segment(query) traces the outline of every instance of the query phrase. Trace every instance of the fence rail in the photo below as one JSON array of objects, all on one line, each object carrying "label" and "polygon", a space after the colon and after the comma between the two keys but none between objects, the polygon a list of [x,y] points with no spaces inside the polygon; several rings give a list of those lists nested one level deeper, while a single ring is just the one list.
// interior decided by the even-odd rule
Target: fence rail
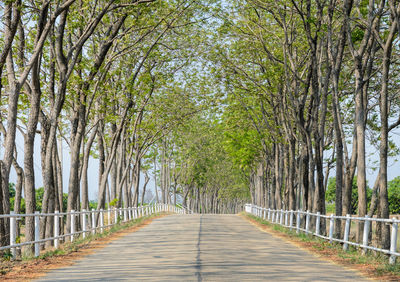
[{"label": "fence rail", "polygon": [[[72,242],[80,235],[84,238],[90,233],[94,234],[97,232],[103,233],[105,229],[113,226],[121,222],[127,222],[141,217],[150,215],[161,212],[172,212],[182,214],[191,213],[187,209],[167,204],[155,204],[146,206],[125,208],[118,208],[103,210],[97,210],[85,211],[87,210],[66,212],[42,213],[36,212],[33,214],[15,214],[12,212],[6,215],[0,215],[0,218],[7,218],[10,222],[10,245],[6,246],[0,246],[0,251],[6,250],[10,250],[14,260],[17,255],[17,249],[29,245],[34,245],[34,254],[36,258],[40,255],[40,245],[46,242],[52,242],[55,248],[59,248],[60,244],[60,240],[67,238]],[[29,217],[34,217],[34,241],[17,243],[17,221]],[[54,237],[40,238],[40,223],[46,216],[48,220],[53,220],[54,224]],[[65,217],[65,221],[69,219],[71,228],[67,234],[63,234],[64,232],[61,227]],[[105,214],[107,214],[107,224],[105,224]],[[96,214],[98,218],[96,220]]]},{"label": "fence rail", "polygon": [[[269,209],[246,203],[245,208],[246,212],[275,224],[279,224],[292,230],[295,229],[297,234],[301,231],[314,236],[328,240],[331,242],[338,242],[343,244],[343,249],[348,251],[349,244],[363,249],[363,254],[370,250],[380,252],[389,255],[389,263],[394,265],[397,256],[400,256],[400,252],[397,248],[397,244],[400,239],[398,236],[398,226],[400,221],[394,217],[393,219],[371,218],[367,216],[363,217],[349,216],[322,215],[319,213],[312,213],[308,211],[279,210]],[[372,224],[374,223],[387,224],[391,226],[391,237],[389,249],[383,249],[376,246],[372,246],[371,242]],[[351,224],[355,221],[363,224],[363,230],[362,243],[358,243],[350,240],[351,228]],[[335,238],[334,233],[336,219],[337,220],[343,221],[344,229],[343,238]],[[321,233],[321,218],[330,224],[326,231]]]}]

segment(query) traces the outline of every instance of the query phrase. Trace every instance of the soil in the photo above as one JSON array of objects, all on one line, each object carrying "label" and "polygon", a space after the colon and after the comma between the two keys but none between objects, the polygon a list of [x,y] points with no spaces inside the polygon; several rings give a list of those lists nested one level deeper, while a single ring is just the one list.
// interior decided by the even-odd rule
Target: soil
[{"label": "soil", "polygon": [[342,266],[346,268],[354,270],[360,273],[364,276],[371,279],[381,281],[400,281],[400,276],[389,273],[382,273],[380,276],[377,270],[378,265],[368,264],[370,263],[360,264],[355,262],[350,259],[340,257],[336,249],[324,247],[317,242],[306,242],[301,240],[300,238],[291,236],[285,233],[280,232],[275,230],[269,226],[262,224],[251,218],[245,215],[240,214],[240,216],[251,223],[259,228],[259,229],[272,235],[280,238],[304,250],[315,255],[320,258],[334,263]]},{"label": "soil", "polygon": [[156,217],[150,218],[145,220],[139,224],[122,230],[117,231],[104,238],[99,238],[88,243],[80,245],[77,250],[67,254],[57,255],[41,258],[32,259],[25,261],[1,261],[0,269],[2,273],[0,273],[0,281],[30,281],[41,277],[51,270],[72,265],[81,259],[97,250],[105,247],[110,242],[130,233],[134,232],[152,222],[152,220],[166,216],[167,215],[161,215]]}]

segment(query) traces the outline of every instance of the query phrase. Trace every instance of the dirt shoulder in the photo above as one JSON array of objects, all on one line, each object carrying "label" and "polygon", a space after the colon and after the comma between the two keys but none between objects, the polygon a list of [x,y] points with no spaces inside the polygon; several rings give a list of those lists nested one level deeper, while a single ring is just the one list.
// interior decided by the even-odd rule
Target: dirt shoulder
[{"label": "dirt shoulder", "polygon": [[[155,219],[166,216],[168,214],[164,214],[145,219],[130,226],[114,232],[104,237],[96,238],[90,241],[72,246],[67,244],[61,247],[61,254],[54,254],[47,256],[41,256],[41,258],[36,258],[20,261],[1,261],[0,271],[1,269],[0,280],[15,281],[28,281],[33,280],[45,275],[48,272],[54,269],[70,266],[86,256],[95,252],[95,251],[105,247],[110,242],[128,234],[136,231],[149,224]],[[53,250],[49,250],[47,254]]]},{"label": "dirt shoulder", "polygon": [[400,281],[400,265],[390,266],[383,261],[388,259],[372,255],[366,256],[361,256],[359,252],[355,251],[346,253],[341,249],[341,245],[333,244],[333,245],[326,241],[313,238],[306,236],[298,236],[277,230],[275,230],[273,225],[262,223],[246,214],[243,213],[238,216],[240,216],[263,231],[280,238],[294,245],[315,255],[320,258],[342,266],[346,268],[354,270],[360,273],[367,278],[380,281]]}]

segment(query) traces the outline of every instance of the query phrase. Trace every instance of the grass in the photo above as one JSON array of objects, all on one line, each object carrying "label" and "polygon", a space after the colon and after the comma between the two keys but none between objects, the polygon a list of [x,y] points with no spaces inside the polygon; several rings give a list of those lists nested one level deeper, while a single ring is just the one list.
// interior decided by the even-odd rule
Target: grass
[{"label": "grass", "polygon": [[349,246],[348,252],[343,250],[342,244],[338,243],[331,243],[328,241],[302,232],[298,233],[280,225],[274,224],[250,214],[246,213],[242,213],[242,215],[258,223],[269,227],[275,231],[283,234],[291,240],[291,241],[303,243],[302,245],[315,252],[323,255],[334,261],[344,264],[349,265],[349,264],[375,278],[380,278],[385,277],[388,279],[400,280],[400,263],[398,262],[391,266],[388,261],[388,256],[381,253],[373,252],[369,252],[365,255],[361,254],[361,251],[353,246]]}]

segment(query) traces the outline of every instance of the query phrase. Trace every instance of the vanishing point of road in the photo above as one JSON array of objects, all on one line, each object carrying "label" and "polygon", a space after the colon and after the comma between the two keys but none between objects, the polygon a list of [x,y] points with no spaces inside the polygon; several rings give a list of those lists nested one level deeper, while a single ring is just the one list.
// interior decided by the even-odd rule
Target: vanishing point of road
[{"label": "vanishing point of road", "polygon": [[104,248],[77,261],[74,265],[51,271],[45,276],[39,281],[135,281],[139,280],[158,281],[308,281],[362,281],[367,279],[353,271],[323,260],[280,239],[260,230],[239,216],[235,215],[172,215],[157,219],[150,224],[134,232],[113,241]]}]

